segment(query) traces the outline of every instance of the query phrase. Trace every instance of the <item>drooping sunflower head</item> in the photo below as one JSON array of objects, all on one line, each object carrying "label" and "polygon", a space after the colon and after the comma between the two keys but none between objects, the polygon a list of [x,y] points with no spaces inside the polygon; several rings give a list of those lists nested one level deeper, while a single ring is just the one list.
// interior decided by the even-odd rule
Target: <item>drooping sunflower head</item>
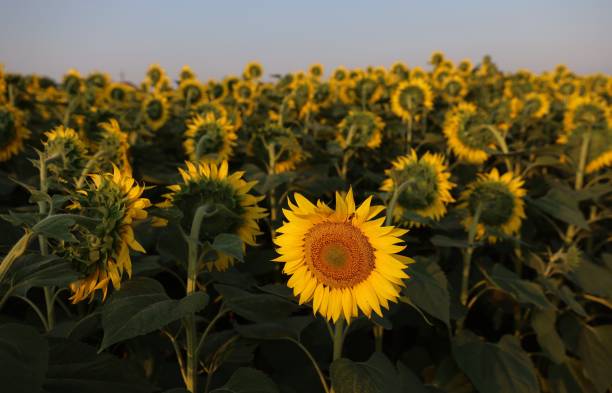
[{"label": "drooping sunflower head", "polygon": [[99,289],[102,293],[102,300],[106,297],[110,282],[116,290],[120,288],[123,274],[131,276],[132,270],[130,249],[141,252],[146,252],[134,238],[133,225],[135,220],[141,220],[147,217],[146,208],[150,206],[149,200],[141,197],[145,187],[137,185],[132,177],[123,173],[115,166],[112,173],[90,175],[91,181],[87,182],[83,189],[74,194],[72,204],[68,207],[75,213],[97,221],[92,225],[77,225],[73,233],[79,242],[67,243],[63,250],[63,255],[72,262],[76,270],[84,274],[85,278],[73,282],[70,286],[72,292],[71,301],[77,303],[88,298],[92,300]]},{"label": "drooping sunflower head", "polygon": [[47,168],[52,178],[61,183],[63,183],[80,176],[88,160],[86,146],[74,129],[59,126],[54,129],[44,134],[47,139],[43,144],[46,157],[55,157],[47,163]]},{"label": "drooping sunflower head", "polygon": [[153,93],[146,98],[143,102],[142,111],[142,115],[147,125],[154,131],[158,130],[165,125],[169,117],[169,106],[167,98],[163,94],[157,93]]},{"label": "drooping sunflower head", "polygon": [[480,164],[487,160],[489,156],[488,149],[494,147],[495,138],[489,127],[484,114],[478,111],[475,105],[470,103],[461,103],[446,113],[443,129],[449,146],[455,155],[462,160],[472,164]]},{"label": "drooping sunflower head", "polygon": [[446,205],[454,200],[450,192],[455,185],[449,181],[450,173],[442,155],[427,152],[419,158],[414,150],[410,154],[396,158],[391,169],[386,171],[388,178],[384,180],[381,190],[391,193],[396,190],[400,193],[393,214],[396,222],[404,222],[415,223],[404,218],[407,212],[415,213],[422,217],[437,220],[444,216],[446,212]]},{"label": "drooping sunflower head", "polygon": [[382,134],[385,124],[381,118],[372,112],[368,111],[362,111],[352,110],[338,125],[337,141],[343,149],[350,148],[367,148],[374,149],[381,145],[382,138]]},{"label": "drooping sunflower head", "polygon": [[157,86],[161,83],[165,76],[165,70],[158,64],[151,64],[148,68],[146,75],[149,80],[150,81],[152,86]]},{"label": "drooping sunflower head", "polygon": [[298,164],[308,157],[302,148],[299,141],[291,129],[280,125],[276,123],[270,123],[258,129],[253,133],[252,138],[247,147],[248,153],[256,157],[265,157],[265,161],[272,150],[276,157],[274,164],[274,173],[280,173],[294,170]]},{"label": "drooping sunflower head", "polygon": [[179,92],[182,99],[191,106],[197,105],[204,101],[206,97],[205,92],[205,88],[198,80],[194,78],[190,78],[182,81],[179,86]]},{"label": "drooping sunflower head", "polygon": [[225,160],[228,160],[232,154],[234,144],[237,137],[234,127],[229,123],[225,117],[217,117],[210,112],[204,116],[197,115],[188,121],[183,146],[186,153],[191,161],[200,161],[206,163],[213,163],[217,164]]},{"label": "drooping sunflower head", "polygon": [[111,103],[117,105],[123,105],[129,102],[130,96],[133,90],[131,86],[124,83],[119,83],[115,82],[113,83],[109,83],[105,90],[105,98]]},{"label": "drooping sunflower head", "polygon": [[443,97],[446,102],[453,103],[462,101],[468,92],[467,85],[464,79],[457,75],[450,75],[444,79],[441,85],[441,92]]},{"label": "drooping sunflower head", "polygon": [[431,109],[433,105],[433,94],[429,85],[424,79],[415,79],[414,80],[401,82],[392,93],[391,100],[391,107],[393,112],[399,117],[403,119],[408,119],[422,112],[425,112]]},{"label": "drooping sunflower head", "polygon": [[98,171],[103,172],[110,171],[112,167],[117,167],[124,173],[130,176],[132,175],[132,168],[129,159],[129,145],[127,133],[122,131],[117,120],[113,118],[106,122],[99,124],[101,131],[101,139],[97,147],[102,159],[99,163]]},{"label": "drooping sunflower head", "polygon": [[310,66],[308,70],[309,75],[313,78],[318,80],[319,79],[323,76],[324,71],[324,67],[320,64],[317,63]]},{"label": "drooping sunflower head", "polygon": [[287,284],[299,299],[300,305],[312,301],[313,312],[335,322],[342,317],[349,322],[358,316],[360,310],[368,319],[373,312],[382,317],[382,308],[388,309],[390,302],[396,302],[407,275],[404,270],[412,259],[398,255],[404,248],[401,237],[408,231],[390,226],[383,226],[384,218],[375,218],[384,210],[384,206],[371,206],[371,196],[357,208],[350,189],[345,198],[336,192],[336,207],[332,209],[320,200],[313,204],[300,194],[294,194],[295,203],[289,202],[289,209],[284,210],[286,221],[278,230],[279,235],[274,239],[280,256],[274,260],[284,264],[283,272],[290,276]]},{"label": "drooping sunflower head", "polygon": [[243,77],[248,80],[256,80],[262,77],[264,72],[263,68],[261,64],[257,62],[251,62],[246,65],[244,70],[243,73]]},{"label": "drooping sunflower head", "polygon": [[73,69],[69,69],[67,73],[63,76],[62,86],[64,90],[68,95],[73,96],[78,94],[82,92],[84,88],[84,84],[82,78],[80,74],[77,70]]},{"label": "drooping sunflower head", "polygon": [[489,174],[480,174],[478,179],[471,183],[461,195],[461,208],[466,209],[467,215],[463,221],[466,231],[470,229],[477,218],[476,236],[479,240],[486,235],[489,242],[495,242],[500,234],[511,236],[517,234],[520,229],[521,223],[525,216],[523,199],[526,194],[521,177],[510,172],[500,175],[495,167]]},{"label": "drooping sunflower head", "polygon": [[550,102],[546,94],[533,92],[527,94],[521,98],[514,98],[511,102],[511,116],[513,119],[520,118],[527,120],[532,119],[541,119],[549,113],[550,107]]},{"label": "drooping sunflower head", "polygon": [[182,82],[191,79],[195,79],[196,77],[195,73],[193,71],[189,65],[184,65],[181,69],[181,70],[179,74],[179,80]]},{"label": "drooping sunflower head", "polygon": [[[213,242],[216,236],[223,233],[235,234],[242,240],[244,248],[245,245],[256,246],[255,237],[261,233],[257,221],[265,216],[265,209],[257,206],[257,202],[263,198],[254,196],[248,193],[257,182],[247,182],[242,179],[243,172],[229,173],[227,161],[223,161],[220,165],[199,163],[195,164],[186,162],[187,170],[179,169],[183,182],[169,187],[170,193],[165,195],[166,201],[158,206],[177,209],[181,214],[180,225],[186,233],[190,233],[193,216],[199,207],[205,205],[209,206],[211,212],[201,225],[199,240],[203,243],[208,242]],[[205,262],[205,267],[209,270],[225,270],[234,264],[234,257],[218,251],[215,256]]]},{"label": "drooping sunflower head", "polygon": [[24,142],[29,136],[30,132],[25,127],[24,115],[21,111],[9,103],[0,104],[0,163],[8,160],[23,150]]}]

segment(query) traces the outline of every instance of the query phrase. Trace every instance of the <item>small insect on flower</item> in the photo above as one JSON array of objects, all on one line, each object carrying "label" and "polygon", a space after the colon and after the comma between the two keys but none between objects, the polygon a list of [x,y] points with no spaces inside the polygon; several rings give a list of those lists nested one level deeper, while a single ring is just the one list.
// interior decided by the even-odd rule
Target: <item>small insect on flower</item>
[{"label": "small insect on flower", "polygon": [[9,103],[0,104],[0,163],[8,160],[23,150],[24,142],[30,135],[30,131],[25,128],[24,121],[24,116],[22,112]]},{"label": "small insect on flower", "polygon": [[480,239],[487,235],[489,243],[495,243],[498,237],[491,232],[500,232],[505,235],[515,235],[520,229],[522,221],[525,217],[523,198],[526,194],[521,177],[510,172],[501,175],[494,167],[489,174],[480,174],[477,180],[468,185],[467,189],[463,192],[460,198],[462,202],[459,207],[467,210],[467,217],[462,221],[467,231],[472,225],[479,210],[478,224],[476,230],[476,238]]},{"label": "small insect on flower", "polygon": [[85,277],[69,285],[72,292],[71,301],[77,303],[88,298],[92,300],[99,289],[102,293],[102,300],[106,298],[110,282],[116,290],[121,287],[121,282],[124,272],[131,278],[132,268],[130,249],[145,253],[144,249],[134,238],[133,225],[135,220],[141,220],[147,217],[146,209],[151,205],[149,200],[141,197],[145,187],[137,185],[132,177],[121,172],[117,167],[113,167],[113,173],[106,173],[102,175],[90,175],[90,181],[86,183],[85,187],[76,193],[69,208],[75,213],[99,221],[95,226],[78,226],[74,232],[78,242],[65,245],[62,252]]},{"label": "small insect on flower", "polygon": [[315,205],[299,194],[294,194],[295,204],[289,201],[289,209],[283,210],[287,221],[278,230],[279,235],[274,239],[280,256],[274,260],[284,264],[283,272],[290,276],[287,284],[299,298],[300,305],[313,300],[313,312],[335,322],[342,316],[348,322],[359,315],[359,310],[369,318],[373,311],[382,317],[382,308],[388,308],[390,302],[396,302],[405,279],[409,277],[404,271],[409,263],[414,262],[409,258],[397,254],[405,248],[401,237],[408,231],[390,226],[383,226],[384,218],[375,218],[384,210],[384,206],[371,206],[371,196],[357,208],[350,189],[345,198],[336,192],[336,207],[332,209],[319,200]]}]

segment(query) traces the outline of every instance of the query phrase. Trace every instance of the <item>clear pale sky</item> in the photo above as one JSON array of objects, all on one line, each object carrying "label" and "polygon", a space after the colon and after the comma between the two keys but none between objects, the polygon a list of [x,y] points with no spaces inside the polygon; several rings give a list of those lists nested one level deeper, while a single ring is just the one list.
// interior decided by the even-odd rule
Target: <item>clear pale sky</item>
[{"label": "clear pale sky", "polygon": [[612,0],[537,0],[487,1],[483,0],[377,1],[342,0],[276,1],[259,0],[247,1],[225,0],[212,1],[104,0],[0,0],[0,61],[9,72],[38,73],[58,78],[71,66],[84,73],[96,70],[106,71],[118,80],[122,74],[126,80],[140,81],[149,63],[159,63],[174,76],[183,64],[190,64],[202,80],[240,73],[245,63],[251,60],[261,61],[267,73],[301,70],[315,62],[320,62],[329,70],[341,64],[350,67],[363,67],[369,65],[390,65],[397,59],[412,65],[425,65],[432,50],[442,50],[452,59],[472,58],[475,62],[488,52],[503,70],[526,68],[541,72],[563,62],[579,73],[612,72]]}]

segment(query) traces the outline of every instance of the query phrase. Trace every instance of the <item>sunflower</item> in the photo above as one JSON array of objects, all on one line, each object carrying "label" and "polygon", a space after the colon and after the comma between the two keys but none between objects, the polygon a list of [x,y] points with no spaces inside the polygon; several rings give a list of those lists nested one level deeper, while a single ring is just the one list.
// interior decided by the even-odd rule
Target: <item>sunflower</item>
[{"label": "sunflower", "polygon": [[514,120],[520,116],[526,119],[541,119],[549,113],[550,107],[550,102],[547,96],[541,93],[532,92],[527,94],[521,98],[513,98],[511,101],[511,116]]},{"label": "sunflower", "polygon": [[394,62],[390,69],[390,72],[394,75],[400,80],[404,80],[408,78],[409,76],[409,70],[408,66],[404,63],[400,61]]},{"label": "sunflower", "polygon": [[254,132],[251,140],[247,146],[247,154],[257,157],[268,157],[270,148],[273,148],[275,154],[274,173],[280,173],[290,171],[295,169],[297,165],[305,159],[306,155],[301,146],[299,141],[294,134],[291,129],[287,128],[276,123],[272,123],[258,129]]},{"label": "sunflower", "polygon": [[181,70],[179,74],[179,80],[182,82],[190,79],[194,79],[196,78],[195,74],[189,65],[184,65],[181,69]]},{"label": "sunflower", "polygon": [[97,290],[102,290],[102,300],[106,298],[110,282],[116,290],[120,288],[124,271],[131,278],[132,269],[130,249],[145,253],[144,249],[134,238],[133,221],[147,218],[146,208],[151,205],[149,200],[141,197],[145,187],[137,185],[132,177],[123,173],[115,166],[112,173],[90,175],[91,181],[75,194],[69,208],[79,214],[99,221],[98,225],[78,226],[75,235],[80,242],[66,244],[64,251],[65,256],[74,263],[76,269],[86,276],[69,285],[72,292],[71,301],[75,303],[88,299],[93,299]]},{"label": "sunflower", "polygon": [[427,74],[422,68],[417,66],[411,69],[409,78],[410,80],[425,79],[427,78]]},{"label": "sunflower", "polygon": [[0,163],[8,160],[23,150],[24,140],[30,136],[30,131],[25,128],[24,123],[24,116],[22,112],[9,103],[4,104],[0,104]]},{"label": "sunflower", "polygon": [[383,93],[383,88],[373,77],[367,76],[358,76],[358,77],[348,80],[340,84],[338,92],[340,100],[344,103],[349,105],[354,104],[358,104],[363,105],[367,104],[371,105],[379,101]]},{"label": "sunflower", "polygon": [[381,144],[382,138],[382,134],[385,124],[381,118],[372,112],[368,111],[360,111],[352,110],[338,125],[337,141],[343,149],[352,148],[362,148],[366,147],[372,149],[376,148]]},{"label": "sunflower", "polygon": [[335,69],[332,75],[332,80],[336,82],[341,82],[345,81],[348,77],[349,72],[348,71],[345,67],[341,66],[339,66],[339,67]]},{"label": "sunflower", "polygon": [[190,78],[182,81],[179,86],[179,93],[181,98],[187,103],[191,106],[197,105],[205,100],[205,88],[199,81],[194,78]]},{"label": "sunflower", "polygon": [[449,146],[455,155],[459,157],[460,159],[472,164],[481,164],[487,160],[489,156],[487,149],[494,147],[495,139],[484,119],[482,113],[478,112],[476,106],[470,103],[461,103],[446,113],[443,129]]},{"label": "sunflower", "polygon": [[103,90],[107,87],[110,82],[110,78],[108,74],[100,72],[94,72],[87,76],[85,81],[86,85],[91,88]]},{"label": "sunflower", "polygon": [[321,78],[323,76],[324,70],[323,66],[320,64],[314,64],[309,67],[308,72],[311,77],[317,80]]},{"label": "sunflower", "polygon": [[194,113],[203,117],[206,117],[209,113],[214,115],[217,118],[228,118],[228,113],[224,106],[218,102],[214,101],[212,102],[202,103],[196,107],[193,111]]},{"label": "sunflower", "polygon": [[598,97],[590,95],[591,96],[576,96],[572,98],[568,104],[563,120],[563,128],[566,133],[570,133],[578,130],[610,128],[612,121],[612,112],[610,106],[602,99]]},{"label": "sunflower", "polygon": [[142,114],[146,123],[154,132],[164,126],[168,119],[169,115],[169,107],[167,99],[165,96],[159,93],[153,93],[144,100],[142,107]]},{"label": "sunflower", "polygon": [[452,103],[462,101],[468,92],[467,85],[464,79],[457,75],[451,75],[446,77],[441,84],[441,93],[445,101]]},{"label": "sunflower", "polygon": [[486,234],[489,242],[494,243],[498,238],[496,232],[511,236],[517,233],[525,216],[523,199],[526,193],[522,178],[518,175],[508,172],[500,176],[498,170],[494,168],[487,174],[480,174],[477,180],[468,185],[466,189],[461,195],[461,201],[460,208],[466,209],[467,215],[463,221],[464,227],[468,230],[472,226],[475,215],[479,212],[478,222],[476,230],[477,239],[482,239]]},{"label": "sunflower", "polygon": [[463,75],[467,75],[471,73],[473,69],[473,65],[470,59],[464,59],[459,62],[459,63],[457,67],[458,71]]},{"label": "sunflower", "polygon": [[433,65],[435,67],[439,65],[444,62],[445,58],[445,56],[443,52],[439,51],[433,51],[430,57],[429,64]]},{"label": "sunflower", "polygon": [[61,182],[66,182],[68,179],[79,178],[87,162],[87,149],[84,143],[74,129],[59,126],[44,134],[47,140],[43,144],[46,157],[56,157],[58,158],[47,163],[47,169],[51,175]]},{"label": "sunflower", "polygon": [[283,272],[290,276],[287,284],[298,298],[301,305],[313,300],[313,312],[335,322],[343,316],[347,322],[359,315],[359,309],[366,317],[371,318],[372,311],[382,317],[381,307],[388,309],[389,301],[396,302],[405,279],[410,278],[404,271],[409,263],[414,262],[409,258],[398,255],[405,247],[401,238],[408,230],[383,225],[384,218],[374,219],[384,210],[384,206],[371,206],[372,197],[367,198],[357,209],[351,189],[344,198],[337,192],[335,211],[320,201],[315,205],[299,194],[294,194],[295,204],[289,201],[289,209],[283,210],[287,221],[278,230],[279,235],[274,239],[280,256],[273,261],[284,263]]},{"label": "sunflower", "polygon": [[64,90],[71,96],[77,95],[83,91],[84,87],[83,81],[80,74],[77,70],[73,69],[69,69],[67,73],[63,76],[62,86]]},{"label": "sunflower", "polygon": [[151,83],[151,85],[155,87],[162,83],[163,80],[165,76],[165,70],[158,64],[151,64],[148,68],[146,75],[148,79]]},{"label": "sunflower", "polygon": [[114,82],[107,85],[104,95],[107,101],[115,104],[122,105],[126,104],[133,89],[130,85],[123,83]]},{"label": "sunflower", "polygon": [[262,77],[263,75],[263,68],[261,64],[257,62],[249,62],[244,69],[243,73],[243,77],[248,80],[256,80]]},{"label": "sunflower", "polygon": [[110,166],[117,166],[121,171],[130,176],[132,175],[132,170],[128,154],[129,150],[128,135],[122,131],[116,119],[110,119],[109,121],[99,124],[99,128],[102,130],[101,139],[97,148],[99,152],[103,152],[103,160],[99,169],[101,171],[105,171],[110,170]]},{"label": "sunflower", "polygon": [[[187,171],[179,168],[183,183],[169,186],[170,193],[165,195],[166,200],[157,206],[164,208],[174,208],[179,210],[182,214],[180,225],[187,234],[191,231],[192,219],[199,206],[207,204],[217,208],[213,214],[202,222],[199,239],[202,243],[214,241],[215,237],[223,232],[238,235],[243,243],[243,251],[247,245],[256,246],[255,237],[261,233],[257,221],[266,215],[265,210],[256,204],[263,198],[254,196],[248,193],[257,182],[247,182],[242,179],[243,172],[228,173],[228,166],[227,161],[223,161],[220,165],[203,163],[195,164],[187,162]],[[230,255],[218,251],[215,256],[203,264],[210,271],[215,270],[224,271],[234,264],[234,258]]]},{"label": "sunflower", "polygon": [[186,139],[183,144],[185,152],[191,161],[199,161],[207,163],[220,163],[221,161],[228,160],[232,154],[234,144],[237,137],[234,127],[229,123],[225,117],[218,118],[214,114],[210,112],[204,116],[197,115],[188,121],[185,136]]},{"label": "sunflower", "polygon": [[256,93],[256,85],[252,81],[249,80],[245,81],[237,81],[233,86],[233,96],[235,100],[239,103],[244,104],[251,103],[255,99]]},{"label": "sunflower", "polygon": [[221,83],[210,79],[207,83],[207,90],[209,97],[212,101],[221,101],[227,97],[229,91],[225,83]]},{"label": "sunflower", "polygon": [[313,103],[318,107],[322,107],[324,108],[330,106],[333,101],[334,96],[333,95],[333,90],[330,83],[323,82],[325,83],[319,83],[315,86],[314,91],[312,98]]},{"label": "sunflower", "polygon": [[566,101],[570,100],[571,98],[580,94],[580,83],[578,79],[570,77],[562,77],[554,86],[554,91],[555,95],[559,100]]},{"label": "sunflower", "polygon": [[391,98],[391,110],[399,117],[406,120],[421,112],[425,112],[431,109],[433,105],[433,95],[430,87],[428,83],[422,79],[416,79],[414,80],[401,82],[392,93]]},{"label": "sunflower", "polygon": [[404,222],[403,217],[407,211],[413,212],[423,217],[438,220],[446,214],[446,205],[454,201],[450,193],[455,184],[449,181],[450,173],[442,155],[427,152],[419,158],[414,150],[409,154],[398,158],[392,163],[393,167],[385,172],[389,177],[385,179],[381,187],[381,191],[392,192],[394,188],[404,185],[398,199],[393,213],[396,222]]}]

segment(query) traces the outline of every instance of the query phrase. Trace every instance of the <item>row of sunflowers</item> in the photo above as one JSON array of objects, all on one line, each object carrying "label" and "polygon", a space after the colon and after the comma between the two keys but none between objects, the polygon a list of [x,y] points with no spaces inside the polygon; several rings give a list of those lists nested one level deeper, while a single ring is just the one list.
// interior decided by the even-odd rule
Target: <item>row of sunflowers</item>
[{"label": "row of sunflowers", "polygon": [[0,340],[25,356],[0,351],[17,391],[72,391],[181,392],[243,392],[335,392],[606,392],[612,384],[607,368],[612,362],[612,252],[610,246],[612,162],[612,77],[604,74],[581,76],[562,66],[543,73],[501,71],[487,55],[475,67],[468,59],[456,63],[435,51],[425,69],[397,62],[390,67],[336,68],[326,75],[322,65],[314,64],[306,72],[266,75],[260,63],[248,63],[241,75],[204,82],[186,65],[174,81],[160,65],[151,65],[138,86],[97,71],[86,76],[70,69],[59,83],[45,77],[0,72],[0,253]]}]

